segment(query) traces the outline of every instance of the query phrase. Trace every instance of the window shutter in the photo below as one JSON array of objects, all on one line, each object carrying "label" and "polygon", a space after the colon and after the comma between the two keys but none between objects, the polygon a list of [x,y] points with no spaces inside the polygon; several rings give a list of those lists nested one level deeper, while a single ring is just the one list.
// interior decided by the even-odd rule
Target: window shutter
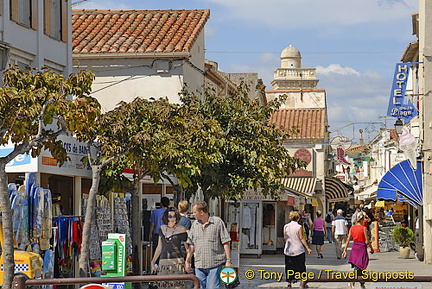
[{"label": "window shutter", "polygon": [[37,0],[31,0],[31,28],[37,30],[38,28],[38,7]]},{"label": "window shutter", "polygon": [[19,22],[19,13],[18,0],[11,0],[10,3],[10,16],[12,21]]},{"label": "window shutter", "polygon": [[61,39],[63,42],[67,42],[68,40],[68,2],[64,0],[62,0],[61,3]]},{"label": "window shutter", "polygon": [[50,0],[44,0],[44,32],[46,35],[50,35],[51,33],[51,4]]}]

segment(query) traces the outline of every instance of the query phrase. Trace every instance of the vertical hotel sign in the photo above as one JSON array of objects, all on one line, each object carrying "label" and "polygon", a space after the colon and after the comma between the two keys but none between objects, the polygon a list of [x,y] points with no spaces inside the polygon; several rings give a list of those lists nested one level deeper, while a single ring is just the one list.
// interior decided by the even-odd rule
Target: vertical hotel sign
[{"label": "vertical hotel sign", "polygon": [[396,66],[391,92],[387,115],[388,116],[404,119],[404,123],[408,123],[411,119],[418,115],[418,111],[417,110],[412,103],[409,96],[406,96],[406,90],[410,67],[410,63],[397,63]]}]

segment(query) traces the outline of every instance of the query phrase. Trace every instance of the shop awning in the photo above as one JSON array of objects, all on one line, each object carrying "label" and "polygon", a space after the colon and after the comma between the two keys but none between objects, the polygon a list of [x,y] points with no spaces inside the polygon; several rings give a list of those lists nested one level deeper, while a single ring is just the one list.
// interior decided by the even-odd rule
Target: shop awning
[{"label": "shop awning", "polygon": [[349,199],[349,195],[348,197],[349,192],[353,190],[352,186],[347,185],[337,178],[331,177],[326,177],[325,180],[325,194],[328,201],[336,202],[339,201],[348,201]]},{"label": "shop awning", "polygon": [[316,178],[308,177],[290,177],[282,179],[282,184],[286,187],[288,191],[292,191],[293,193],[300,194],[307,197],[311,197],[314,193],[317,179]]},{"label": "shop awning", "polygon": [[422,167],[421,162],[417,162],[417,169],[415,170],[411,165],[409,160],[404,160],[393,167],[383,176],[378,186],[377,194],[376,198],[379,199],[392,200],[396,200],[398,194],[401,196],[397,199],[400,201],[407,201],[415,206],[422,205],[423,201],[422,172]]},{"label": "shop awning", "polygon": [[379,186],[373,185],[366,188],[361,192],[357,194],[355,194],[355,197],[359,200],[363,200],[363,201],[372,197],[372,194],[376,192]]},{"label": "shop awning", "polygon": [[385,205],[385,201],[377,201],[374,206],[377,207],[384,207]]},{"label": "shop awning", "polygon": [[399,193],[398,191],[384,182],[385,183],[380,183],[381,187],[379,187],[377,191],[376,198],[378,200],[399,201],[404,202],[404,201],[409,203],[415,207],[419,206],[418,205]]}]

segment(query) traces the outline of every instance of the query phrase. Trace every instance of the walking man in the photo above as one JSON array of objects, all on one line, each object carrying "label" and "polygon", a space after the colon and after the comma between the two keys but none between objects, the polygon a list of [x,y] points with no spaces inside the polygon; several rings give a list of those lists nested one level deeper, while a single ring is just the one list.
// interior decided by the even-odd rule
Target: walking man
[{"label": "walking man", "polygon": [[337,259],[341,259],[343,250],[342,246],[345,244],[347,238],[348,230],[348,224],[347,220],[343,217],[343,210],[339,209],[337,211],[337,215],[332,223],[332,235],[334,236]]},{"label": "walking man", "polygon": [[208,207],[206,202],[201,201],[193,204],[192,209],[193,214],[196,220],[192,224],[187,241],[189,247],[187,255],[185,268],[187,272],[192,273],[191,262],[193,254],[195,257],[195,272],[196,276],[200,281],[201,288],[206,289],[220,289],[220,273],[223,266],[228,266],[232,268],[230,244],[231,239],[223,221],[218,217],[209,215]]},{"label": "walking man", "polygon": [[326,228],[327,236],[329,243],[331,243],[333,242],[332,237],[332,223],[334,219],[334,215],[332,209],[329,209],[328,213],[327,213],[325,218]]}]

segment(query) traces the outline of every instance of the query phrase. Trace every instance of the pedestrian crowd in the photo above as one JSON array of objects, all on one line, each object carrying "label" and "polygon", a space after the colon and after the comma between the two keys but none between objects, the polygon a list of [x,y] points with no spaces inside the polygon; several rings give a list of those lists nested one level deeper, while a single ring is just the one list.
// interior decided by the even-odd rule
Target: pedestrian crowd
[{"label": "pedestrian crowd", "polygon": [[[358,276],[361,276],[361,271],[366,269],[369,262],[369,258],[367,248],[370,247],[370,255],[374,252],[371,242],[370,233],[370,225],[374,218],[372,214],[368,209],[359,207],[346,213],[340,208],[336,210],[331,209],[323,216],[320,210],[315,212],[316,217],[312,220],[309,212],[303,211],[300,215],[297,211],[290,212],[290,222],[284,226],[283,233],[285,240],[285,247],[284,249],[286,270],[293,270],[296,272],[306,272],[305,259],[305,253],[312,254],[309,244],[315,245],[317,258],[324,258],[322,254],[324,246],[325,239],[327,239],[329,244],[334,242],[336,259],[347,258],[347,251],[350,241],[354,241],[348,259],[354,271],[357,271]],[[299,279],[292,279],[296,276],[295,274],[286,279],[289,289],[293,283],[300,281],[300,288],[307,288],[306,282]],[[354,283],[349,283],[349,288],[354,288]],[[361,288],[365,288],[364,283],[361,283]]]},{"label": "pedestrian crowd", "polygon": [[[161,200],[161,208],[153,211],[150,218],[151,227],[149,239],[156,243],[154,254],[151,262],[152,272],[163,275],[170,275],[192,273],[200,280],[200,288],[207,289],[213,289],[220,288],[220,273],[223,267],[232,267],[230,244],[231,239],[224,223],[220,218],[209,214],[207,203],[202,201],[192,204],[192,211],[195,221],[191,222],[187,215],[189,209],[189,205],[187,201],[180,201],[178,205],[178,210],[173,207],[169,207],[169,199],[164,196]],[[182,289],[187,287],[184,281],[158,281],[156,284],[158,288],[175,288]]]},{"label": "pedestrian crowd", "polygon": [[[220,275],[223,267],[232,267],[230,243],[231,239],[223,220],[218,217],[210,215],[207,203],[202,201],[194,203],[191,208],[195,220],[191,222],[187,215],[190,206],[187,201],[180,201],[177,208],[169,207],[169,199],[165,197],[161,199],[161,208],[153,211],[150,218],[151,224],[150,238],[153,242],[154,253],[151,263],[152,272],[163,275],[167,275],[193,273],[199,279],[201,288],[220,288],[221,284]],[[348,260],[354,270],[360,275],[362,270],[367,268],[369,260],[367,248],[371,248],[370,253],[373,254],[369,225],[375,218],[367,209],[359,208],[346,212],[340,208],[336,210],[331,209],[323,216],[322,211],[316,210],[314,219],[308,212],[291,211],[289,215],[289,222],[283,226],[285,265],[285,272],[292,272],[301,273],[306,272],[306,254],[313,254],[310,245],[315,245],[316,256],[320,259],[324,258],[322,253],[326,239],[335,246],[336,259],[347,258],[348,242],[353,241]],[[187,288],[184,281],[157,281],[158,288]],[[286,274],[288,287],[292,287],[293,283],[300,281],[300,288],[307,288],[307,281],[301,280],[302,274]],[[350,282],[349,287],[354,288],[354,284]],[[360,283],[361,287],[364,288],[364,283]]]}]

